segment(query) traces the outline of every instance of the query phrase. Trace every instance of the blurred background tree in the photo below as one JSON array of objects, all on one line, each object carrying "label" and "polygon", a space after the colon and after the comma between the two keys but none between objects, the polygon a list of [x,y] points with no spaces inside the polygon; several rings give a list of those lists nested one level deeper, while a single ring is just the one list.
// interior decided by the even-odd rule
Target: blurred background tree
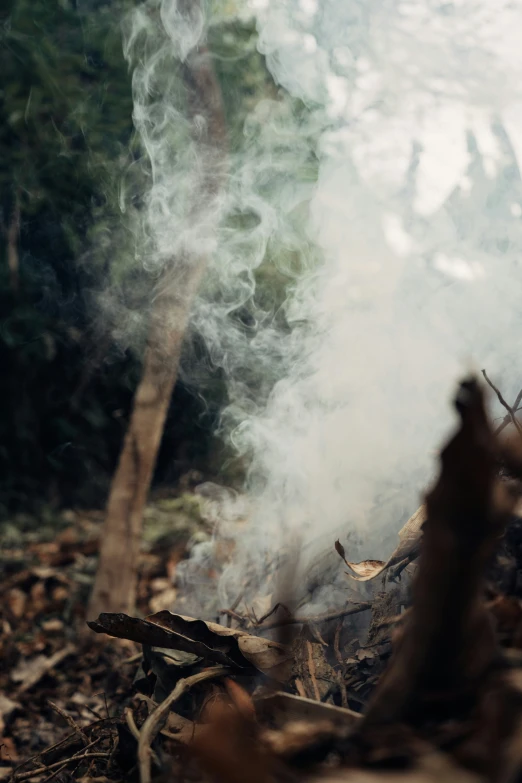
[{"label": "blurred background tree", "polygon": [[[133,393],[140,375],[150,278],[136,257],[132,223],[148,185],[132,121],[131,75],[122,53],[121,18],[132,6],[130,0],[107,2],[100,0],[12,0],[1,10],[0,89],[0,379],[0,516],[21,510],[35,511],[42,506],[103,506],[127,424]],[[210,477],[228,470],[227,480],[235,481],[237,466],[225,460],[225,448],[214,433],[228,394],[219,369],[208,368],[204,400],[188,381],[178,380],[171,404],[155,474],[155,485],[172,484],[191,467]],[[262,98],[277,99],[277,90],[256,47],[255,25],[230,15],[211,28],[209,42],[222,92],[230,145],[241,137],[246,116]],[[279,305],[289,280],[268,259],[256,273],[259,283],[255,296]],[[205,355],[205,346],[196,339],[188,342],[185,351]],[[123,215],[119,203],[122,189],[126,191],[127,212]],[[240,315],[244,321],[248,302]]]}]

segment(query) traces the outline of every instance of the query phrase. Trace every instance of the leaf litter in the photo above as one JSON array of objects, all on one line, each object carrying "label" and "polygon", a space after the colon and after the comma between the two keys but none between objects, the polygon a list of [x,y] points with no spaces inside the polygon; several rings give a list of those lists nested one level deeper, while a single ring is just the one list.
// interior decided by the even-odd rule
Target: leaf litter
[{"label": "leaf litter", "polygon": [[[455,783],[517,780],[522,772],[522,582],[521,445],[519,437],[501,443],[487,416],[482,386],[472,379],[462,382],[455,403],[461,424],[442,452],[440,474],[421,507],[400,531],[398,547],[387,561],[351,561],[339,540],[333,545],[349,570],[347,581],[371,582],[381,576],[380,591],[347,603],[344,609],[306,616],[291,609],[296,569],[289,568],[259,618],[252,610],[238,611],[239,602],[223,613],[227,626],[166,610],[173,597],[173,552],[164,547],[144,552],[138,593],[141,616],[103,614],[89,626],[99,635],[80,643],[74,631],[83,621],[84,597],[94,574],[97,522],[75,523],[60,540],[32,545],[31,558],[18,555],[0,584],[2,596],[0,650],[8,668],[0,676],[0,720],[1,734],[0,778],[41,783],[51,780],[111,781],[214,780],[225,783],[307,780],[360,783],[446,780]],[[369,620],[362,634],[352,619],[366,614]],[[176,540],[176,557],[183,557],[183,544]]]}]

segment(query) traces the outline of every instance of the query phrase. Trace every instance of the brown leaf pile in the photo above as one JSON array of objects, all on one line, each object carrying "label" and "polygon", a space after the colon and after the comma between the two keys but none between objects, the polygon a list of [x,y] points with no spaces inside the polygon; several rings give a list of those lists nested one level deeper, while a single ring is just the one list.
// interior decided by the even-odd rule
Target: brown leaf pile
[{"label": "brown leaf pile", "polygon": [[[381,573],[388,581],[374,598],[317,616],[298,617],[278,602],[260,618],[237,614],[235,606],[227,614],[242,627],[232,628],[161,610],[141,618],[103,613],[90,628],[143,647],[133,687],[127,686],[125,709],[106,723],[78,721],[58,703],[51,707],[72,730],[63,744],[15,771],[15,780],[47,781],[58,775],[84,781],[202,780],[201,776],[222,783],[282,783],[298,781],[333,783],[429,783],[442,780],[452,783],[511,783],[522,777],[522,577],[522,519],[515,514],[518,495],[512,483],[500,479],[499,464],[509,464],[511,473],[522,475],[520,442],[500,445],[486,413],[483,390],[474,378],[462,383],[455,403],[461,424],[442,452],[440,474],[424,504],[401,531],[399,546],[388,561],[351,562],[339,540],[334,546],[356,581],[369,581]],[[10,675],[19,691],[0,698],[0,723],[8,724],[12,714],[25,708],[36,685],[78,652],[62,645],[33,650],[28,661],[19,660]],[[27,591],[19,580],[7,590],[10,618],[28,604]],[[414,559],[417,564],[406,611],[403,585],[390,585]],[[44,580],[41,573],[27,584],[45,584],[34,591],[33,601],[43,600],[62,583]],[[357,630],[353,618],[363,611],[372,616],[364,634]],[[266,635],[279,628],[296,630],[281,643]]]}]

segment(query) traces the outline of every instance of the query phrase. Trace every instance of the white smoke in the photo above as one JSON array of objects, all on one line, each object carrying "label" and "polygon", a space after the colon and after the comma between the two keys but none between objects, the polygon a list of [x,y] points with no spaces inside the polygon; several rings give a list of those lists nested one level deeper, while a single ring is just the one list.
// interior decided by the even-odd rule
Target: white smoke
[{"label": "white smoke", "polygon": [[[253,509],[248,527],[241,526],[236,558],[221,580],[222,602],[233,601],[246,577],[285,541],[301,536],[305,544],[317,538],[328,549],[337,536],[357,532],[362,541],[358,555],[384,556],[405,517],[414,511],[433,469],[435,452],[452,421],[448,403],[458,376],[472,365],[487,368],[509,396],[518,390],[517,333],[521,293],[522,195],[519,162],[522,151],[522,53],[517,36],[522,24],[522,3],[486,0],[253,0],[241,10],[256,15],[260,47],[275,81],[286,91],[277,101],[261,101],[247,119],[242,144],[229,155],[229,177],[219,199],[220,221],[208,234],[209,267],[193,311],[192,329],[206,341],[213,364],[224,368],[232,402],[223,420],[234,445],[252,459],[248,485]],[[157,54],[167,48],[172,62],[187,55],[223,11],[206,19],[196,13],[182,18],[176,0],[165,0],[145,5],[162,9],[161,20],[141,62],[140,94],[145,113],[147,150],[154,166],[153,209],[149,209],[150,259],[168,255],[180,236],[190,235],[197,244],[202,226],[187,223],[183,194],[190,193],[198,158],[197,142],[190,141],[188,161],[176,151],[187,120],[177,106],[166,60]],[[270,306],[256,308],[250,332],[232,316],[241,304],[255,305],[256,272],[269,254],[285,266],[285,259],[298,255],[301,266],[285,268],[291,279],[283,326]],[[150,109],[151,80],[171,88]],[[316,184],[306,173],[315,154],[320,164]],[[308,111],[299,113],[292,99],[302,100]],[[144,17],[137,13],[130,43]],[[233,222],[237,215],[252,218],[248,224]]]},{"label": "white smoke", "polygon": [[[243,433],[254,451],[254,490],[259,492],[246,559],[258,544],[276,550],[283,530],[302,533],[306,542],[316,535],[327,548],[339,532],[359,531],[364,543],[360,555],[384,556],[405,517],[414,511],[435,466],[434,453],[451,422],[448,400],[458,377],[472,365],[489,369],[512,394],[521,376],[515,361],[522,281],[520,259],[522,248],[520,157],[522,153],[522,56],[517,31],[522,23],[522,4],[473,0],[441,3],[430,0],[322,0],[259,0],[255,4],[262,50],[276,81],[307,104],[321,128],[319,181],[312,200],[309,235],[324,251],[321,273],[301,281],[299,295],[289,305],[310,327],[301,333],[286,378],[276,386],[266,409],[243,425]],[[228,572],[231,598],[237,588],[235,567]]]}]

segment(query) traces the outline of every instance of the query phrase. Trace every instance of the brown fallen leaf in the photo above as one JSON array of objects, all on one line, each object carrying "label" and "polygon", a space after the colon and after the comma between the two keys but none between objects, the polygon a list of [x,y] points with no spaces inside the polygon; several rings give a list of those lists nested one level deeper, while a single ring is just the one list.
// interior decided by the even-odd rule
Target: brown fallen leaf
[{"label": "brown fallen leaf", "polygon": [[64,627],[63,621],[58,618],[52,618],[42,622],[41,625],[43,631],[47,634],[55,633],[59,633],[63,631]]},{"label": "brown fallen leaf", "polygon": [[11,763],[15,761],[19,760],[18,752],[15,743],[14,739],[11,737],[0,737],[0,762]]},{"label": "brown fallen leaf", "polygon": [[337,539],[334,544],[334,546],[337,552],[346,565],[348,565],[347,558],[346,560],[345,550],[339,539]]},{"label": "brown fallen leaf", "polygon": [[367,581],[373,579],[384,571],[388,567],[388,563],[377,560],[367,560],[356,563],[352,562],[347,562],[347,564],[356,575],[348,574],[354,579],[358,581]]},{"label": "brown fallen leaf", "polygon": [[163,610],[169,606],[172,606],[175,602],[178,590],[174,587],[170,586],[169,588],[159,592],[150,599],[149,606],[153,613]]},{"label": "brown fallen leaf", "polygon": [[15,587],[6,592],[5,600],[7,607],[16,619],[20,619],[24,614],[27,602],[27,594],[19,588]]},{"label": "brown fallen leaf", "polygon": [[334,545],[336,550],[345,563],[354,573],[347,572],[348,576],[357,581],[370,581],[390,570],[394,570],[396,576],[414,559],[418,556],[420,549],[420,543],[422,536],[422,527],[426,518],[426,508],[423,504],[407,521],[399,533],[399,544],[387,561],[373,560],[367,560],[359,562],[350,562],[346,560],[344,548],[338,539]]},{"label": "brown fallen leaf", "polygon": [[251,635],[243,631],[227,628],[218,624],[179,615],[163,610],[147,617],[143,620],[123,614],[101,614],[97,621],[88,623],[89,627],[94,631],[152,646],[180,650],[191,653],[213,662],[232,667],[245,669],[254,668],[278,681],[285,681],[291,672],[291,654],[280,644],[274,641]]},{"label": "brown fallen leaf", "polygon": [[[419,556],[422,537],[422,530],[427,516],[426,505],[422,504],[403,526],[399,532],[399,544],[386,562],[369,560],[358,563],[347,562],[344,556],[344,549],[339,541],[335,543],[335,548],[347,565],[354,571],[355,575],[347,574],[356,581],[371,581],[385,572],[398,570],[393,576],[397,575],[411,562]],[[518,500],[513,510],[514,516],[522,517],[522,500]],[[371,563],[376,564],[372,569]]]},{"label": "brown fallen leaf", "polygon": [[24,692],[34,686],[43,676],[67,657],[75,652],[76,648],[72,645],[68,645],[51,656],[47,657],[43,655],[39,655],[29,660],[25,660],[14,669],[11,673],[11,680],[16,683],[20,683],[18,690],[19,693]]},{"label": "brown fallen leaf", "polygon": [[20,703],[10,699],[6,696],[0,693],[0,738],[1,738],[5,729],[6,721],[15,711],[21,709]]},{"label": "brown fallen leaf", "polygon": [[343,561],[355,574],[355,577],[352,573],[346,572],[349,576],[358,581],[366,581],[374,578],[384,571],[388,564],[383,561],[377,560],[367,560],[359,562],[350,562],[346,559],[345,550],[339,539],[335,541],[334,546],[337,552]]}]

